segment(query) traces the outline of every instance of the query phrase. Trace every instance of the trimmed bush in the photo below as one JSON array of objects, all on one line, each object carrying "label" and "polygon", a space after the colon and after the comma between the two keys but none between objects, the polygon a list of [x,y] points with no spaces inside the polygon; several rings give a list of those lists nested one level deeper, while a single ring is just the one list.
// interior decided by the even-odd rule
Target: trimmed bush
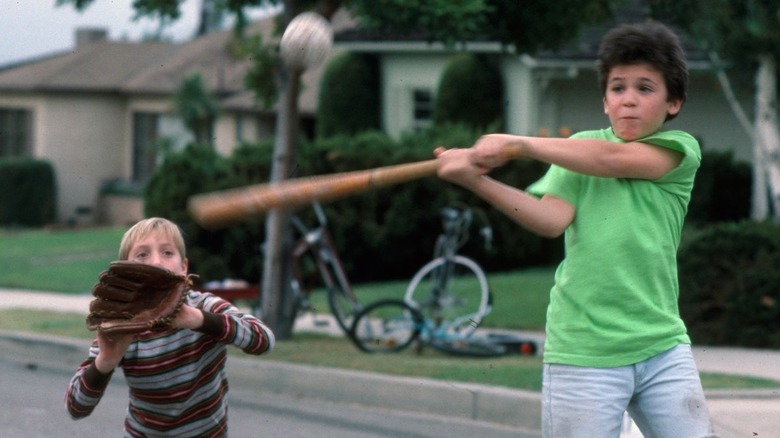
[{"label": "trimmed bush", "polygon": [[464,53],[456,56],[449,64],[442,75],[436,96],[433,115],[434,123],[438,125],[455,123],[459,123],[474,128],[484,130],[491,126],[496,130],[501,130],[503,115],[504,96],[503,91],[503,79],[501,73],[488,57],[469,53]]},{"label": "trimmed bush", "polygon": [[328,63],[321,80],[319,102],[317,110],[317,118],[316,137],[324,138],[339,134],[353,134],[369,130],[376,130],[380,128],[379,70],[377,58],[371,55],[351,53],[348,52],[338,56]]},{"label": "trimmed bush", "polygon": [[780,253],[780,227],[772,224],[755,223],[747,222],[718,224],[699,231],[691,231],[681,246],[679,254],[680,300],[680,312],[688,327],[693,341],[699,344],[724,345],[765,348],[780,348]]},{"label": "trimmed bush", "polygon": [[752,194],[752,169],[750,163],[734,161],[733,151],[720,152],[716,151],[703,152],[701,166],[697,173],[686,220],[692,224],[705,224],[709,223],[741,221],[749,218]]},{"label": "trimmed bush", "polygon": [[0,193],[0,225],[11,226],[37,227],[52,223],[56,219],[57,192],[54,168],[48,161],[26,158],[9,158],[0,160],[0,185],[3,189]]}]

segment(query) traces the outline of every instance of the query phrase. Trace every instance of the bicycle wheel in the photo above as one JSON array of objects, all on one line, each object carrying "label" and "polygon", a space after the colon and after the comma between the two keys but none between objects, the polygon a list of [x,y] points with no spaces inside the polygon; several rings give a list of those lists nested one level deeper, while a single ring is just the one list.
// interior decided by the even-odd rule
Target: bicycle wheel
[{"label": "bicycle wheel", "polygon": [[354,295],[340,287],[331,287],[328,291],[328,301],[331,311],[342,330],[347,333],[352,325],[356,315],[361,310],[361,306]]},{"label": "bicycle wheel", "polygon": [[404,299],[408,304],[417,303],[424,316],[439,324],[444,324],[450,327],[453,332],[463,335],[473,333],[491,309],[491,295],[486,275],[480,266],[469,258],[459,255],[449,257],[439,257],[427,263],[413,277],[406,291]]},{"label": "bicycle wheel", "polygon": [[444,334],[442,337],[434,336],[429,343],[432,347],[440,351],[453,355],[473,357],[495,357],[502,356],[507,354],[507,347],[503,344],[491,342],[491,340],[487,338],[479,336],[452,336]]},{"label": "bicycle wheel", "polygon": [[[335,319],[340,328],[347,334],[352,325],[355,315],[361,310],[361,306],[350,285],[347,277],[340,260],[334,252],[332,244],[327,246],[317,249],[317,265],[322,279],[325,284],[326,288],[328,304]],[[329,236],[326,236],[328,242],[330,242]]]},{"label": "bicycle wheel", "polygon": [[423,322],[422,315],[402,300],[390,299],[378,301],[367,306],[356,316],[348,336],[360,350],[370,353],[387,352],[394,352],[402,350],[412,343],[419,336]]}]

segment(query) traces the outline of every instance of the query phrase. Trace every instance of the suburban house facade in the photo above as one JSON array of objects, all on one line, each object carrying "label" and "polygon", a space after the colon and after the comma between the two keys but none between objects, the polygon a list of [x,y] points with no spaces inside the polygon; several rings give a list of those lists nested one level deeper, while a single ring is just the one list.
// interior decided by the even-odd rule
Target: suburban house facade
[{"label": "suburban house facade", "polygon": [[[193,74],[199,74],[205,87],[218,98],[221,112],[212,129],[214,147],[222,154],[230,154],[234,147],[243,142],[258,142],[272,138],[275,125],[275,109],[263,110],[252,93],[246,90],[243,81],[252,61],[235,57],[233,31],[227,30],[200,37],[185,43],[108,41],[104,29],[76,29],[76,47],[69,51],[7,66],[0,66],[0,157],[19,156],[46,159],[55,167],[58,191],[58,221],[90,223],[132,223],[142,218],[143,212],[137,197],[117,196],[102,196],[103,189],[109,185],[129,187],[143,185],[159,163],[160,156],[153,146],[162,137],[172,141],[174,150],[182,147],[193,139],[172,107],[172,99],[183,80]],[[311,130],[322,66],[303,72],[299,110],[302,128]],[[264,41],[274,41],[274,18],[270,18],[251,24],[248,34],[260,34]]]},{"label": "suburban house facade", "polygon": [[[143,215],[136,198],[131,210],[114,217],[111,209],[105,207],[101,189],[112,182],[143,184],[159,161],[151,146],[159,137],[169,137],[180,146],[190,140],[186,131],[171,109],[171,99],[181,81],[194,72],[200,73],[208,89],[219,98],[222,112],[213,129],[215,148],[226,155],[241,141],[258,142],[273,136],[275,112],[261,110],[243,86],[243,78],[250,64],[231,55],[232,31],[219,32],[179,44],[156,42],[107,42],[100,31],[81,30],[81,40],[71,52],[0,68],[0,156],[17,155],[48,159],[55,165],[59,193],[58,220],[67,222],[86,214],[86,221],[102,223],[131,223]],[[596,77],[595,55],[602,34],[615,23],[584,30],[578,40],[558,51],[516,55],[504,50],[498,43],[476,42],[453,48],[411,37],[367,36],[351,29],[352,21],[340,14],[333,20],[336,39],[332,57],[343,51],[377,54],[380,62],[381,90],[365,90],[371,93],[381,93],[383,130],[393,136],[430,126],[432,105],[440,78],[452,58],[462,49],[496,58],[504,79],[505,131],[518,134],[564,136],[576,131],[608,126]],[[689,58],[692,77],[689,95],[682,114],[667,127],[684,129],[701,139],[704,149],[733,150],[737,159],[749,161],[752,155],[750,140],[735,118],[707,61],[695,55]],[[305,72],[299,105],[302,119],[311,125],[316,108],[321,67]],[[251,26],[268,41],[272,38],[272,19]],[[623,15],[624,22],[638,18]]]},{"label": "suburban house facade", "polygon": [[[455,49],[404,36],[376,36],[347,31],[337,36],[337,45],[344,50],[361,53],[379,54],[380,59],[383,130],[396,137],[406,131],[430,125],[430,108],[443,73],[452,59],[454,50],[463,50],[495,57],[503,77],[505,130],[510,133],[526,135],[565,136],[577,131],[607,127],[609,122],[603,111],[602,96],[598,86],[595,60],[602,35],[617,23],[612,22],[597,27],[585,29],[577,40],[557,52],[545,51],[532,55],[510,53],[498,43],[474,42]],[[687,43],[686,48],[691,76],[688,99],[680,116],[666,125],[666,129],[684,129],[699,139],[704,150],[732,150],[736,159],[752,161],[752,144],[748,133],[744,131],[732,111],[708,60],[694,47]],[[753,112],[751,96],[745,96],[741,104],[749,113]],[[626,22],[642,19],[625,13],[618,21]]]}]

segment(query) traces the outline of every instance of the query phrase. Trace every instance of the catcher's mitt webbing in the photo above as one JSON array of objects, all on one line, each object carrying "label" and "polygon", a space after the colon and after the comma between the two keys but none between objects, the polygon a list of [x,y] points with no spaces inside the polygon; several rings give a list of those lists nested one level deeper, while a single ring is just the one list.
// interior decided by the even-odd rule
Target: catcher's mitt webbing
[{"label": "catcher's mitt webbing", "polygon": [[91,290],[95,299],[90,302],[89,314],[86,322],[89,330],[99,330],[106,333],[131,334],[139,333],[149,330],[162,330],[168,327],[183,303],[187,291],[191,285],[190,277],[176,274],[170,270],[152,265],[126,261],[116,261],[111,263],[108,269],[100,274],[98,283]]}]

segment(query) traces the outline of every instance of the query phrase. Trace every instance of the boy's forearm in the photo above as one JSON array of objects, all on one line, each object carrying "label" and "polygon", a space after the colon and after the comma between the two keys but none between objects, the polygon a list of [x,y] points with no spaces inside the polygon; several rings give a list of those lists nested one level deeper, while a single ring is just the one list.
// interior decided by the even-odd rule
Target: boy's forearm
[{"label": "boy's forearm", "polygon": [[575,172],[598,177],[646,179],[653,180],[661,177],[679,164],[683,154],[668,149],[639,142],[619,143],[598,139],[579,138],[575,139],[566,138],[518,137],[517,142],[524,156],[533,159],[562,167]]},{"label": "boy's forearm", "polygon": [[620,173],[616,156],[618,144],[606,141],[593,139],[578,139],[531,137],[519,137],[518,142],[522,144],[522,150],[525,156],[543,162],[560,166],[575,172],[601,177],[618,177]]},{"label": "boy's forearm", "polygon": [[524,228],[540,236],[553,238],[560,236],[571,223],[574,216],[574,207],[560,199],[551,197],[538,198],[524,191],[484,176],[476,184],[469,188],[476,194]]}]

